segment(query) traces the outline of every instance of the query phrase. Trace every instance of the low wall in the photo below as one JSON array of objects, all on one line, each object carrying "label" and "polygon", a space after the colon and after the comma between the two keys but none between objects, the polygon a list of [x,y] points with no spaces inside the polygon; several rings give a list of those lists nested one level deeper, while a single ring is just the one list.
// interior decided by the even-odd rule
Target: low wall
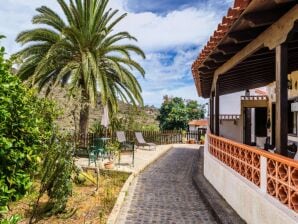
[{"label": "low wall", "polygon": [[289,209],[274,198],[268,195],[254,184],[218,160],[208,152],[208,143],[206,137],[206,142],[204,150],[204,175],[207,179],[239,215],[249,224],[296,224],[298,223],[298,217],[297,213]]}]

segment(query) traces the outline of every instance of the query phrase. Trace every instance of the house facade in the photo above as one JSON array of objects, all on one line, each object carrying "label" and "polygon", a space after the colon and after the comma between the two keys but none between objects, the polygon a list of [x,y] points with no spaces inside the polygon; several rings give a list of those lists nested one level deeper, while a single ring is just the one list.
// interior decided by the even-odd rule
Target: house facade
[{"label": "house facade", "polygon": [[[241,217],[248,223],[298,223],[298,161],[293,159],[293,143],[297,142],[297,116],[298,106],[297,102],[298,40],[298,5],[296,0],[235,0],[233,6],[229,9],[192,66],[193,75],[199,96],[209,99],[210,110],[209,131],[204,151],[204,175]],[[220,111],[222,96],[241,91],[250,90],[266,86],[267,94],[258,95],[244,94],[239,98],[240,112],[238,121],[240,125],[239,137],[223,132],[225,126],[222,122]]]}]

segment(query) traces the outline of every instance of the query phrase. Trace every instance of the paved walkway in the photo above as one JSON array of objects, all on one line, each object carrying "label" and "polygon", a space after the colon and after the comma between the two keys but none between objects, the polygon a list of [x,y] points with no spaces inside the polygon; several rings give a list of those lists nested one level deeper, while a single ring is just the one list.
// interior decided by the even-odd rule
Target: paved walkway
[{"label": "paved walkway", "polygon": [[183,148],[174,148],[163,157],[146,169],[139,177],[135,179],[131,186],[119,216],[118,223],[124,223],[128,224],[137,223],[137,224],[146,223],[150,224],[153,223],[175,223],[180,224],[184,223],[195,224],[195,223],[202,224],[207,223],[209,224],[216,223],[212,216],[193,185],[191,177],[192,171],[192,164],[198,154],[197,149]]}]

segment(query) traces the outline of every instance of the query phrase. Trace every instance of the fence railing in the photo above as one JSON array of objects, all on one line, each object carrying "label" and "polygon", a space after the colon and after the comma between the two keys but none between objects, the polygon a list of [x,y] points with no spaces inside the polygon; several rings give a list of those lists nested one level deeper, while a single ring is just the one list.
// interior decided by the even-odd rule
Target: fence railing
[{"label": "fence railing", "polygon": [[255,100],[253,101],[262,100],[267,101],[268,99],[268,97],[266,96],[241,96],[241,100]]},{"label": "fence railing", "polygon": [[[187,141],[194,140],[197,144],[200,140],[202,138],[200,137],[205,135],[206,133],[206,129],[199,129],[196,131],[191,131],[183,133],[182,131],[175,131],[177,130],[169,131],[140,131],[147,142],[152,142],[156,144],[169,144],[182,143],[184,139],[185,140]],[[89,133],[88,135],[84,135],[78,136],[76,138],[76,142],[78,146],[83,147],[87,147],[93,142],[95,138],[102,137],[106,137],[111,138],[112,141],[116,140],[116,133],[108,129],[107,131],[100,135],[98,134]],[[126,139],[128,141],[136,142],[134,133],[138,131],[125,131]]]},{"label": "fence railing", "polygon": [[238,143],[231,140],[220,137],[210,134],[208,134],[208,149],[209,153],[234,170],[251,182],[255,184],[261,191],[274,197],[290,209],[298,213],[298,162],[288,158],[275,154],[270,153],[264,150]]}]

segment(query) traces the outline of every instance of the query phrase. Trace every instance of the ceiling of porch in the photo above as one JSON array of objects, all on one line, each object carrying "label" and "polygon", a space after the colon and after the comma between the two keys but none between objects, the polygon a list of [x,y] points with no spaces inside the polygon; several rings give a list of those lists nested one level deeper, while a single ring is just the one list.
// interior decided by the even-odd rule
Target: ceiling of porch
[{"label": "ceiling of porch", "polygon": [[[233,8],[229,10],[227,16],[223,18],[222,22],[200,54],[198,58],[194,63],[192,69],[194,78],[199,95],[205,98],[209,98],[215,71],[256,38],[298,3],[294,0],[280,0],[276,1],[270,0],[236,0]],[[252,54],[248,57],[241,61],[234,67],[218,77],[220,94],[222,95],[247,89],[255,88],[267,85],[275,80],[275,51],[263,47]],[[298,70],[298,33],[293,33],[289,39],[288,50],[288,73]],[[296,24],[293,30],[298,30]]]}]

